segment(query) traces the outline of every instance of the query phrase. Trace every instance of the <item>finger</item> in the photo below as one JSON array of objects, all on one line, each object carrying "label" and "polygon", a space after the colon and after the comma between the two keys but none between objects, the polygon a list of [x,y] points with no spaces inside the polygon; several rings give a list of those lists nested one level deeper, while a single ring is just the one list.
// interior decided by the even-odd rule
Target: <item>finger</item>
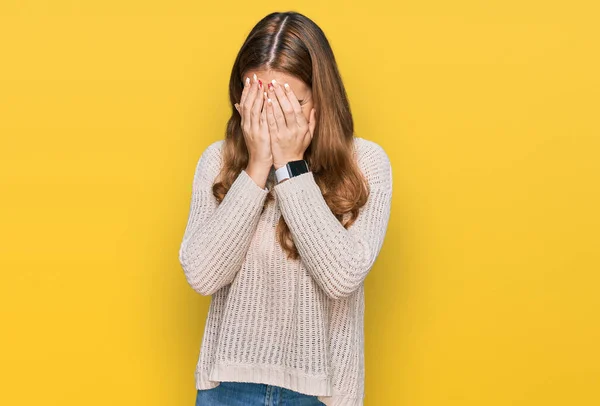
[{"label": "finger", "polygon": [[242,92],[240,104],[243,104],[249,92],[251,83],[249,76],[248,78],[247,76],[244,82],[244,87]]},{"label": "finger", "polygon": [[261,129],[267,126],[267,104],[266,106],[267,100],[267,93],[263,91],[262,106],[261,114],[260,119],[260,125]]},{"label": "finger", "polygon": [[272,91],[270,96],[273,110],[273,113],[277,126],[278,129],[282,129],[286,127],[287,126],[284,114],[279,103],[277,98],[274,94],[276,90],[272,88]]},{"label": "finger", "polygon": [[296,120],[299,126],[303,127],[308,124],[304,115],[302,111],[302,107],[299,102],[293,90],[289,84],[285,83],[284,86],[285,92],[293,108]]},{"label": "finger", "polygon": [[272,136],[276,135],[278,132],[278,127],[277,122],[274,115],[274,110],[272,101],[271,97],[267,99],[267,104],[266,108],[267,112],[267,122],[270,134]]},{"label": "finger", "polygon": [[290,101],[287,96],[286,92],[284,91],[282,86],[273,79],[272,82],[277,99],[288,127],[292,128],[297,125],[294,109]]},{"label": "finger", "polygon": [[250,113],[251,127],[256,135],[259,130],[259,121],[261,112],[261,108],[263,103],[263,91],[261,87],[257,83],[257,91],[255,96],[253,105]]},{"label": "finger", "polygon": [[243,119],[246,124],[250,127],[252,122],[251,117],[252,108],[257,94],[259,89],[258,88],[258,81],[255,73],[253,77],[248,94],[242,105]]}]

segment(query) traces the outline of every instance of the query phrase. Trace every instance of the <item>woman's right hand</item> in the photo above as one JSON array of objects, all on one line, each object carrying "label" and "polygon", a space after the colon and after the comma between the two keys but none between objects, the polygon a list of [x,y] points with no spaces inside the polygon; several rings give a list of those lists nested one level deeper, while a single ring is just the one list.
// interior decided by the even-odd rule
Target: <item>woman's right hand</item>
[{"label": "woman's right hand", "polygon": [[241,126],[245,141],[249,154],[249,166],[256,167],[269,171],[273,163],[269,131],[266,115],[266,103],[267,99],[262,85],[259,82],[255,73],[252,79],[246,77],[244,88],[242,94],[240,103],[235,106],[241,117]]}]

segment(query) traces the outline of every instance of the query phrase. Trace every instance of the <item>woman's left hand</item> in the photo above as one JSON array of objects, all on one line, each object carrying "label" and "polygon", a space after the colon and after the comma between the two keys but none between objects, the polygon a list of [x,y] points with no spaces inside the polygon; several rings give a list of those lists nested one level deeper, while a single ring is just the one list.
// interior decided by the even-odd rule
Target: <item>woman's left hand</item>
[{"label": "woman's left hand", "polygon": [[299,102],[290,86],[282,86],[278,83],[274,81],[269,84],[268,97],[272,101],[267,103],[267,119],[271,142],[271,147],[273,158],[273,163],[276,170],[285,165],[290,161],[304,159],[304,152],[311,143],[316,123],[315,116],[315,108],[312,109],[310,115],[310,121],[306,120]]}]

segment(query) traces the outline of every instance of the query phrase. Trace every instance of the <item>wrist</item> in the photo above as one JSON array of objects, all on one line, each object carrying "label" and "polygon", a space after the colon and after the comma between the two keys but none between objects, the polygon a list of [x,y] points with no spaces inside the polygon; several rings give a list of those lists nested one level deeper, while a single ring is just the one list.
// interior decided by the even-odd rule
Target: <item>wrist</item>
[{"label": "wrist", "polygon": [[265,165],[249,164],[245,169],[246,173],[253,179],[256,184],[262,188],[265,188],[268,176],[269,176],[270,168]]},{"label": "wrist", "polygon": [[251,171],[257,173],[269,173],[273,165],[272,163],[254,162],[249,162],[246,167],[246,171]]},{"label": "wrist", "polygon": [[284,166],[289,162],[298,160],[302,160],[304,159],[303,155],[302,157],[297,157],[293,158],[285,159],[283,161],[275,163],[272,165],[275,167],[275,171],[276,170]]}]

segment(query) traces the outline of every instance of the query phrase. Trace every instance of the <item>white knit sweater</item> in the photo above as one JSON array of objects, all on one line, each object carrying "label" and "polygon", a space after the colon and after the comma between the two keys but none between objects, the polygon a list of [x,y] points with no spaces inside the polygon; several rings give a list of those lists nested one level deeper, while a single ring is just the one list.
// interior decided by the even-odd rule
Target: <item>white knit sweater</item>
[{"label": "white knit sweater", "polygon": [[[380,252],[389,220],[392,194],[392,175],[390,162],[382,147],[372,141],[354,136],[354,155],[370,186],[370,194],[355,223],[346,230],[329,209],[311,171],[276,185],[273,167],[265,188],[259,187],[245,170],[241,171],[221,203],[217,202],[210,189],[221,168],[221,149],[225,140],[214,141],[202,154],[195,169],[189,217],[179,252],[179,259],[188,282],[200,295],[212,295],[195,373],[196,389],[215,388],[222,381],[252,382],[281,386],[304,394],[315,395],[326,405],[362,406],[364,395],[364,280]],[[281,214],[285,219],[301,258],[289,261],[275,237],[275,228]],[[276,199],[263,208],[266,196],[272,188]]]}]

